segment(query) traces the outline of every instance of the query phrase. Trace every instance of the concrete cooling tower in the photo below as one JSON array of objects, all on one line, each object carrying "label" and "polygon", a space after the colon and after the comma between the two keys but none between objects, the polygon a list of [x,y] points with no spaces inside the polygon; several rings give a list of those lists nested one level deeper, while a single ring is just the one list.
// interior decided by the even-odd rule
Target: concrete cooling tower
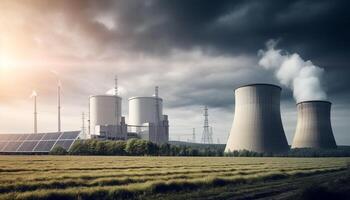
[{"label": "concrete cooling tower", "polygon": [[279,86],[268,84],[253,84],[240,87],[235,90],[235,110],[233,123],[228,141],[224,152],[231,152],[235,150],[247,150],[257,152],[261,152],[278,153],[288,151],[289,148],[283,127],[280,112],[280,97],[281,89]]},{"label": "concrete cooling tower", "polygon": [[333,135],[330,118],[331,103],[327,101],[305,101],[297,104],[298,115],[297,124],[296,130],[292,146],[292,148],[336,148],[337,146]]}]

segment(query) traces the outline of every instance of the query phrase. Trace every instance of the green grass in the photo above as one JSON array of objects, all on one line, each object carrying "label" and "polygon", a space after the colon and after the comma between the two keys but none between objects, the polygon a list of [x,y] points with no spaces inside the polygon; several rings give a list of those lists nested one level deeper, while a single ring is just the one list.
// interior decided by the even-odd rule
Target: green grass
[{"label": "green grass", "polygon": [[148,196],[177,192],[181,191],[185,192],[232,185],[252,184],[258,182],[279,180],[310,176],[317,174],[336,172],[346,169],[350,158],[256,158],[198,157],[122,157],[82,156],[0,156],[0,199],[103,199],[144,198]]}]

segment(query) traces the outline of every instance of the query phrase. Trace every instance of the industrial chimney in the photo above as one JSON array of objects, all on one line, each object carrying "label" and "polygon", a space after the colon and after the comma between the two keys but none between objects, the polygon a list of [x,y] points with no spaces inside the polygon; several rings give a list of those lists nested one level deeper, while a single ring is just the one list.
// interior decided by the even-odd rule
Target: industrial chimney
[{"label": "industrial chimney", "polygon": [[235,90],[235,110],[233,123],[228,141],[224,152],[231,152],[237,150],[247,150],[257,152],[261,152],[278,153],[287,151],[289,148],[283,127],[280,112],[280,99],[281,89],[279,86],[268,84],[253,84],[240,87]]},{"label": "industrial chimney", "polygon": [[327,101],[305,101],[297,104],[298,115],[297,124],[296,130],[292,146],[292,148],[336,148],[337,146],[333,135],[330,118],[331,103]]}]

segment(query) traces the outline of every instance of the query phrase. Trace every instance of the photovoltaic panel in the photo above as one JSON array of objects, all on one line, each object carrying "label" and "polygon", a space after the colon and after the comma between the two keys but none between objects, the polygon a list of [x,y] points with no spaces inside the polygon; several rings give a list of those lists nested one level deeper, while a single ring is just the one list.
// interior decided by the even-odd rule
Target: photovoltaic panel
[{"label": "photovoltaic panel", "polygon": [[34,147],[37,145],[38,141],[24,141],[20,147],[19,147],[17,151],[20,152],[29,152],[33,151]]},{"label": "photovoltaic panel", "polygon": [[57,141],[40,141],[39,143],[34,150],[36,152],[49,152],[55,143]]},{"label": "photovoltaic panel", "polygon": [[9,142],[2,151],[7,152],[15,152],[22,143],[23,142]]},{"label": "photovoltaic panel", "polygon": [[27,136],[28,138],[30,134],[19,134],[17,138],[15,140],[21,141],[26,140]]},{"label": "photovoltaic panel", "polygon": [[57,133],[46,133],[44,136],[41,140],[57,140],[62,133],[55,132]]},{"label": "photovoltaic panel", "polygon": [[6,141],[0,141],[0,152],[1,152],[3,148],[7,145],[8,142]]},{"label": "photovoltaic panel", "polygon": [[9,134],[0,134],[0,141],[8,141]]},{"label": "photovoltaic panel", "polygon": [[10,141],[17,140],[20,136],[20,134],[0,134],[0,140],[3,141]]},{"label": "photovoltaic panel", "polygon": [[63,133],[59,139],[73,139],[77,138],[77,137],[79,134],[79,132],[67,132]]},{"label": "photovoltaic panel", "polygon": [[59,146],[63,147],[64,149],[69,150],[69,148],[72,144],[74,141],[75,140],[58,140],[54,147]]},{"label": "photovoltaic panel", "polygon": [[43,133],[40,133],[36,134],[29,134],[29,136],[25,139],[28,140],[39,140],[45,135]]},{"label": "photovoltaic panel", "polygon": [[56,132],[48,133],[26,134],[0,134],[0,152],[15,152],[19,153],[24,152],[49,152],[55,144],[61,146],[67,150],[74,142],[78,137],[81,131],[71,131],[69,132],[62,132],[60,133]]}]

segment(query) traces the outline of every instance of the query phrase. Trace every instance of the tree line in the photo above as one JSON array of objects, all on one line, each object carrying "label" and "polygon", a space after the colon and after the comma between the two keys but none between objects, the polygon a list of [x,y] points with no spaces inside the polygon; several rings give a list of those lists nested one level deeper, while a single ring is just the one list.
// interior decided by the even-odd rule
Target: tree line
[{"label": "tree line", "polygon": [[115,141],[109,140],[105,141],[95,140],[77,140],[67,152],[63,147],[57,146],[51,150],[50,154],[55,155],[105,155],[128,156],[223,156],[224,152],[224,147],[212,145],[208,146],[195,146],[179,145],[163,144],[159,145],[146,140],[138,139],[130,139],[126,141],[122,140]]},{"label": "tree line", "polygon": [[159,145],[146,140],[138,139],[130,139],[126,141],[122,140],[116,141],[109,140],[105,141],[97,140],[77,140],[67,152],[64,148],[57,146],[51,150],[50,154],[55,155],[105,155],[128,156],[216,156],[239,157],[350,157],[350,146],[341,146],[336,149],[312,149],[308,148],[296,149],[292,149],[287,152],[281,153],[260,153],[246,150],[242,150],[225,153],[224,150],[225,145],[208,145],[198,144],[194,145],[182,144],[163,144]]}]

